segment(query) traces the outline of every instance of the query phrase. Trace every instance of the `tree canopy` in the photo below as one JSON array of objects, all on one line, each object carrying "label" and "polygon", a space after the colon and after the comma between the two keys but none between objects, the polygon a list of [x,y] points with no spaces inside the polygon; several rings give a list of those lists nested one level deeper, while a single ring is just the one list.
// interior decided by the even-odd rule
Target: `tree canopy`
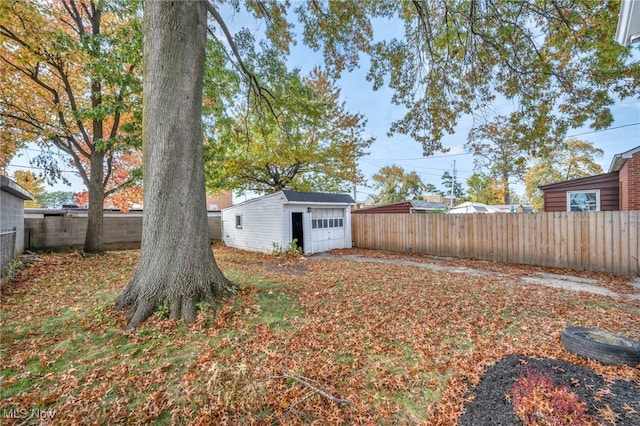
[{"label": "tree canopy", "polygon": [[[391,0],[371,2],[347,1],[337,2],[305,2],[297,7],[301,22],[305,23],[304,38],[310,46],[323,51],[328,64],[338,71],[358,66],[360,52],[371,55],[371,66],[368,76],[376,89],[387,83],[394,91],[393,103],[407,107],[406,116],[394,123],[390,132],[409,135],[422,144],[425,154],[446,150],[441,141],[444,133],[452,133],[461,115],[472,115],[478,123],[491,122],[496,101],[507,98],[515,107],[506,120],[522,149],[541,155],[551,152],[569,129],[588,124],[595,128],[605,128],[613,122],[610,108],[617,98],[637,97],[640,91],[640,62],[631,55],[631,48],[618,45],[614,40],[620,3],[585,0],[570,2],[540,2],[513,0],[487,1],[452,0],[441,2]],[[372,20],[400,19],[404,24],[404,36],[381,40],[374,38]]]},{"label": "tree canopy", "polygon": [[558,147],[551,155],[538,159],[525,175],[525,183],[526,195],[536,211],[542,211],[544,204],[542,193],[538,187],[544,185],[603,173],[602,167],[594,159],[603,155],[602,149],[594,147],[590,142],[573,139],[568,141],[563,145]]},{"label": "tree canopy", "polygon": [[478,173],[474,173],[466,180],[467,188],[467,194],[470,201],[486,204],[502,204],[505,202],[504,185],[499,181],[486,174]]},{"label": "tree canopy", "polygon": [[[84,251],[102,251],[102,207],[104,197],[118,190],[111,178],[123,171],[122,154],[140,146],[139,120],[141,83],[138,71],[140,63],[141,37],[138,0],[99,2],[88,0],[56,0],[37,2],[3,0],[0,4],[0,70],[3,80],[0,96],[0,135],[3,145],[15,149],[33,141],[40,146],[41,154],[34,158],[35,165],[45,170],[44,176],[51,181],[62,179],[59,162],[51,154],[53,146],[69,156],[89,193],[89,222]],[[3,158],[10,159],[10,153],[2,153]]]},{"label": "tree canopy", "polygon": [[373,179],[374,183],[373,188],[379,192],[372,197],[376,204],[385,204],[399,202],[411,199],[419,199],[425,191],[426,187],[422,180],[416,172],[405,173],[405,171],[402,167],[394,165],[381,168],[378,173],[374,174]]},{"label": "tree canopy", "polygon": [[287,71],[284,63],[272,60],[268,69],[260,74],[269,76],[263,87],[269,94],[269,113],[245,103],[237,116],[232,119],[216,121],[206,145],[208,184],[210,190],[225,189],[248,190],[267,193],[284,189],[346,192],[351,185],[362,182],[363,177],[358,168],[357,161],[373,141],[362,136],[365,121],[361,115],[348,113],[339,98],[341,92],[326,73],[317,68],[307,77],[301,77],[299,70]]}]

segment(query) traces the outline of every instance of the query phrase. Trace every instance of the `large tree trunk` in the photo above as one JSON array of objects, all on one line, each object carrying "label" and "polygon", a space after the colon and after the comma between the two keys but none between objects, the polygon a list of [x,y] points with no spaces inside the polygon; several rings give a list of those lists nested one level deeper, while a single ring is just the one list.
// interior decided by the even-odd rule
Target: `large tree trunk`
[{"label": "large tree trunk", "polygon": [[136,327],[151,315],[164,300],[168,301],[170,318],[182,318],[188,323],[195,321],[197,302],[202,301],[214,303],[233,289],[233,284],[224,277],[215,262],[208,234],[204,176],[202,121],[202,97],[206,36],[206,3],[193,1],[150,1],[144,3],[144,82],[143,129],[144,185],[144,213],[140,262],[134,275],[116,301],[117,308],[130,307],[132,314],[127,329]]}]

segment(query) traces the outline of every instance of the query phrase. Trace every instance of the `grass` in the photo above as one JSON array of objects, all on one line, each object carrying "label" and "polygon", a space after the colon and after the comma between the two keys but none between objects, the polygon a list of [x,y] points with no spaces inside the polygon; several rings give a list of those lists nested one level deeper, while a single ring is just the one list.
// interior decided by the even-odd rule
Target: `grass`
[{"label": "grass", "polygon": [[[113,300],[132,274],[138,258],[138,251],[123,251],[85,258],[74,254],[43,254],[44,262],[36,263],[3,289],[1,334],[0,397],[3,424],[20,423],[11,412],[56,411],[52,423],[257,424],[322,422],[351,424],[366,423],[380,424],[455,423],[470,383],[477,382],[485,366],[512,353],[587,363],[563,351],[558,338],[561,328],[568,325],[598,326],[639,338],[637,324],[638,303],[547,288],[499,282],[491,278],[428,271],[414,267],[329,260],[286,259],[216,247],[216,259],[228,277],[241,286],[240,292],[215,310],[204,305],[193,325],[166,320],[158,314],[134,331],[125,332],[126,314],[113,309]],[[285,375],[303,377],[327,395],[348,400],[351,405],[338,404]],[[639,373],[620,367],[603,367],[600,371],[640,381]]]}]

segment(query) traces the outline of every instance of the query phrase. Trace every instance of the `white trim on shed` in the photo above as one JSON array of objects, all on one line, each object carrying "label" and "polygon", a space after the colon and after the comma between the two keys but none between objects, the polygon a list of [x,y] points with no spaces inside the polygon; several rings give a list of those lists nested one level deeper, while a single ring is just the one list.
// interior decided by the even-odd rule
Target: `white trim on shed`
[{"label": "white trim on shed", "polygon": [[[250,251],[271,252],[275,249],[287,249],[295,238],[305,254],[310,254],[338,248],[350,248],[352,243],[351,238],[351,220],[350,216],[351,206],[356,204],[350,196],[341,194],[315,193],[284,190],[265,196],[246,201],[222,210],[222,238],[225,244],[229,246]],[[237,216],[241,217],[241,227],[237,227]]]}]

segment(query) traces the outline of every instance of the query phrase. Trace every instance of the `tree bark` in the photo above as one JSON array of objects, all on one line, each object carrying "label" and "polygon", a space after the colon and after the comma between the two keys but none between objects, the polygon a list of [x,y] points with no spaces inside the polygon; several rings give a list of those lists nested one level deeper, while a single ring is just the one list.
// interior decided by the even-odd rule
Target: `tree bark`
[{"label": "tree bark", "polygon": [[164,300],[168,302],[170,318],[182,318],[188,323],[195,321],[197,302],[206,301],[213,305],[224,295],[233,291],[233,284],[225,278],[215,262],[209,239],[205,195],[202,122],[202,92],[207,28],[205,2],[195,1],[150,1],[144,3],[144,76],[143,133],[144,213],[140,260],[134,276],[116,300],[117,308],[130,308],[131,316],[127,329],[136,327],[150,316]]},{"label": "tree bark", "polygon": [[95,149],[91,154],[90,163],[90,171],[88,191],[89,196],[88,217],[88,225],[83,250],[88,253],[103,253],[105,249],[103,241],[103,226],[104,216],[103,212],[104,194],[104,187],[103,183],[104,173],[103,165],[104,159],[104,152],[100,151]]}]

